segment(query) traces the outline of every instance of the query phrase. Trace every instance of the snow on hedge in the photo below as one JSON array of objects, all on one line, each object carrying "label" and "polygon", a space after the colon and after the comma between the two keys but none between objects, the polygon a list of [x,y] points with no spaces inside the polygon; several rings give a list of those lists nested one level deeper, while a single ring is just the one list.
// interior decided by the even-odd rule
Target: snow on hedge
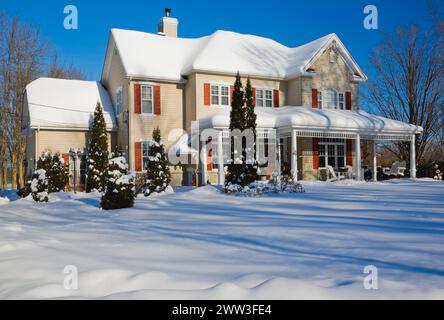
[{"label": "snow on hedge", "polygon": [[[442,205],[443,182],[428,180],[394,180],[382,183],[341,182],[335,183],[304,182],[307,193],[270,195],[262,197],[242,198],[225,195],[212,186],[192,190],[188,188],[152,198],[137,197],[134,208],[108,212],[100,210],[100,194],[49,194],[49,203],[44,204],[24,199],[0,206],[0,298],[56,298],[215,299],[371,298],[444,298],[444,209]],[[375,291],[364,290],[364,267],[368,265],[377,265],[379,273],[379,289]],[[70,291],[63,289],[64,267],[75,265],[80,273],[78,290]]]}]

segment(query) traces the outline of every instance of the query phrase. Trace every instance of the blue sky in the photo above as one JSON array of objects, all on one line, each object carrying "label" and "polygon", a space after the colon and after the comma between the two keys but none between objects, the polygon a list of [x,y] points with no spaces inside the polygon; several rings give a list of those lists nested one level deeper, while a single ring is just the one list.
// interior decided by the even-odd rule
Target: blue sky
[{"label": "blue sky", "polygon": [[[238,1],[226,0],[222,2],[207,1],[177,0],[96,1],[74,0],[69,1],[1,0],[0,9],[40,28],[44,37],[55,44],[65,62],[73,62],[88,74],[90,79],[99,79],[103,62],[109,30],[113,28],[123,28],[151,32],[156,32],[157,21],[163,14],[165,7],[172,7],[172,16],[179,18],[179,32],[181,37],[198,37],[207,35],[219,29],[252,34],[271,38],[288,46],[296,46],[333,32],[338,35],[364,70],[371,74],[371,65],[369,61],[369,55],[374,47],[380,43],[386,33],[392,32],[397,26],[413,23],[427,27],[430,23],[427,0],[324,0],[298,1],[294,0],[254,1]],[[67,4],[77,5],[79,13],[79,30],[65,30],[63,26],[64,15],[63,10]],[[363,8],[369,4],[377,5],[379,13],[379,30],[366,30],[363,26],[364,15]]]}]

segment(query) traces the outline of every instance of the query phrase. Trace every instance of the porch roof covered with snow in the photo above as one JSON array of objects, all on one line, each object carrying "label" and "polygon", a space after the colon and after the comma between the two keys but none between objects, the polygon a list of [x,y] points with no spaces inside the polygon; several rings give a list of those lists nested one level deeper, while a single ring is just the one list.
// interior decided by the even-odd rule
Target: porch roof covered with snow
[{"label": "porch roof covered with snow", "polygon": [[49,78],[40,78],[27,85],[25,95],[27,104],[24,117],[27,121],[28,128],[35,129],[85,130],[89,130],[93,117],[97,102],[101,104],[106,125],[108,130],[113,130],[117,128],[112,102],[107,91],[99,82],[91,81],[69,80]]},{"label": "porch roof covered with snow", "polygon": [[[299,136],[337,138],[354,138],[358,133],[363,139],[386,140],[403,140],[410,141],[412,136],[421,133],[423,129],[421,127],[371,114],[361,110],[357,111],[316,109],[302,106],[287,106],[279,108],[256,108],[255,111],[257,115],[257,125],[258,129],[276,129],[278,133],[284,134],[296,129]],[[226,108],[211,116],[199,120],[200,129],[210,128],[221,129],[228,129],[230,118],[230,108]]]},{"label": "porch roof covered with snow", "polygon": [[[298,180],[298,137],[342,139],[354,140],[354,154],[355,180],[362,180],[361,140],[371,140],[373,145],[372,154],[372,164],[373,180],[377,182],[376,147],[378,141],[408,141],[410,145],[410,177],[416,178],[416,140],[415,135],[419,134],[424,130],[419,126],[413,125],[358,110],[351,111],[344,110],[317,109],[304,106],[287,106],[280,108],[254,108],[257,116],[257,133],[263,137],[270,137],[268,130],[276,130],[276,142],[279,146],[281,139],[290,139],[291,149],[291,170],[293,179]],[[217,154],[222,155],[222,141],[221,137],[228,133],[230,118],[230,108],[226,108],[213,115],[199,120],[199,129],[202,130],[211,128],[219,131],[217,141]],[[224,170],[218,169],[219,175],[219,184],[224,182]],[[206,167],[206,157],[202,157],[202,168]],[[206,169],[202,170],[203,181],[206,181]],[[223,167],[223,160],[219,164],[219,168]],[[279,168],[281,164],[274,163]]]}]

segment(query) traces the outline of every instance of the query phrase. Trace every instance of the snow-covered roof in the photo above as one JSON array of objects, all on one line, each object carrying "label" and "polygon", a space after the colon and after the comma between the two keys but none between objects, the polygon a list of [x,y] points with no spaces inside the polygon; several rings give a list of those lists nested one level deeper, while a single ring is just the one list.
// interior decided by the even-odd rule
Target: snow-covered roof
[{"label": "snow-covered roof", "polygon": [[[117,29],[111,29],[111,37],[121,58],[127,76],[143,78],[178,81],[195,71],[234,74],[238,71],[242,74],[259,77],[282,79],[288,79],[306,72],[315,58],[334,41],[350,68],[364,80],[368,79],[353,59],[335,34],[331,34],[299,47],[290,48],[268,38],[219,30],[209,36],[194,39],[166,37],[143,32]],[[101,79],[106,79],[108,69],[106,65]],[[105,64],[110,63],[108,58]],[[108,50],[114,50],[108,46]]]},{"label": "snow-covered roof", "polygon": [[104,117],[108,130],[112,130],[116,128],[116,122],[112,103],[107,91],[99,82],[89,81],[71,80],[48,78],[40,78],[27,85],[26,90],[26,95],[29,111],[29,124],[30,128],[68,129],[74,129],[81,130],[89,128],[92,121],[97,102],[101,103],[103,110]]},{"label": "snow-covered roof", "polygon": [[[361,110],[357,111],[337,110],[318,109],[302,106],[288,106],[280,108],[255,108],[258,128],[299,128],[305,130],[327,130],[347,132],[359,132],[383,134],[415,134],[424,131],[421,127],[371,114]],[[230,108],[225,108],[213,115],[199,120],[200,128],[225,128],[229,127],[230,115]]]}]

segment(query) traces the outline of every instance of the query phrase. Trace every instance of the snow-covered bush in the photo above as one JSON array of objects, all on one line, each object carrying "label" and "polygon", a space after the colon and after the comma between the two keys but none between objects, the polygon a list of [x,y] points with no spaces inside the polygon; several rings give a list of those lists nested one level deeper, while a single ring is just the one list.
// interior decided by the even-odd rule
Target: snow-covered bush
[{"label": "snow-covered bush", "polygon": [[108,149],[108,139],[105,120],[104,120],[102,108],[98,101],[94,114],[94,118],[91,131],[91,139],[88,147],[87,164],[87,176],[86,189],[87,193],[96,191],[101,192],[105,189],[106,181],[106,173],[108,169],[108,160],[109,156]]},{"label": "snow-covered bush", "polygon": [[[44,152],[38,160],[36,166],[37,170],[44,169],[47,181],[47,185],[48,193],[51,193],[63,191],[69,180],[69,169],[65,164],[63,159],[58,153],[54,155],[48,151],[49,152]],[[22,189],[19,190],[18,195],[23,198],[28,196],[32,192],[31,188],[31,184],[32,180],[29,180]]]},{"label": "snow-covered bush", "polygon": [[277,193],[301,193],[306,192],[302,185],[294,180],[288,176],[279,176],[275,171],[268,183],[264,182],[255,182],[245,186],[239,184],[235,184],[229,183],[222,189],[224,193],[251,196],[268,194]]},{"label": "snow-covered bush", "polygon": [[148,152],[149,161],[146,170],[146,175],[145,196],[148,196],[154,193],[160,193],[165,191],[169,187],[171,180],[171,175],[166,155],[164,146],[161,142],[160,130],[157,127],[153,132],[153,141],[150,146]]},{"label": "snow-covered bush", "polygon": [[434,164],[434,169],[435,173],[434,178],[436,180],[443,180],[443,173],[440,169],[438,164]]},{"label": "snow-covered bush", "polygon": [[102,209],[109,210],[134,207],[134,174],[128,174],[128,167],[124,156],[116,154],[118,156],[109,160],[109,167],[107,177],[107,181],[105,193],[101,200]]},{"label": "snow-covered bush", "polygon": [[37,168],[46,170],[46,176],[48,180],[48,189],[49,193],[51,193],[63,191],[68,182],[69,178],[69,172],[68,168],[65,164],[63,158],[61,158],[59,153],[52,155],[51,152],[44,152],[37,162]]},{"label": "snow-covered bush", "polygon": [[39,169],[34,172],[32,179],[31,178],[29,189],[30,187],[32,198],[37,202],[48,202],[48,179],[46,175],[46,171],[43,169]]}]

